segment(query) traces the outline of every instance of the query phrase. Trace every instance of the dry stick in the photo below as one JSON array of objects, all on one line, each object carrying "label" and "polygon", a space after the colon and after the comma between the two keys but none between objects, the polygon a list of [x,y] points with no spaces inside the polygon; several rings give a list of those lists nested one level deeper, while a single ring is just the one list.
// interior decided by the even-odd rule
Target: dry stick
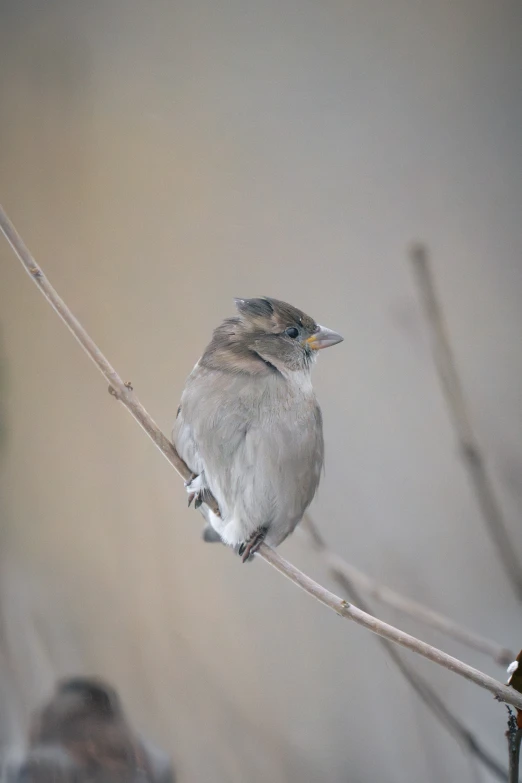
[{"label": "dry stick", "polygon": [[[409,649],[463,677],[494,694],[498,700],[522,709],[522,695],[491,677],[432,646],[362,611],[324,588],[283,558],[266,544],[262,544],[257,555],[299,587],[345,619],[349,619],[377,634]],[[32,257],[4,210],[0,205],[0,227],[28,273],[46,298],[111,385],[112,392],[126,407],[181,476],[186,480],[191,479],[191,472],[168,440],[160,431],[137,398],[129,384],[125,384],[56,292]],[[210,508],[218,508],[215,499]]]},{"label": "dry stick", "polygon": [[[184,480],[189,480],[192,474],[171,443],[163,434],[134,394],[131,384],[123,381],[73,314],[52,286],[37,264],[0,204],[0,227],[21,262],[48,301],[110,384],[109,391],[123,403],[174,468]],[[215,505],[209,504],[212,510],[220,513],[214,500]]]},{"label": "dry stick", "polygon": [[502,511],[477,438],[473,429],[449,337],[442,309],[437,296],[434,281],[426,248],[421,245],[415,245],[411,250],[411,260],[430,331],[433,353],[440,382],[458,440],[464,462],[472,483],[482,515],[497,549],[507,575],[518,597],[522,600],[522,568],[510,538]]},{"label": "dry stick", "polygon": [[263,545],[259,553],[264,560],[302,589],[344,618],[352,620],[367,629],[420,655],[492,692],[498,700],[518,707],[522,695],[485,674],[438,649],[362,611],[324,588],[299,570],[266,545]]},{"label": "dry stick", "polygon": [[[476,738],[458,718],[450,711],[431,686],[422,676],[413,670],[397,648],[388,639],[378,638],[387,654],[420,698],[454,739],[468,752],[484,764],[499,780],[507,781],[507,772],[482,746]],[[331,553],[327,547],[326,542],[312,518],[307,513],[303,520],[302,525],[308,533],[312,544],[318,553],[324,560],[333,578],[353,601],[357,603],[365,612],[369,612],[369,608],[358,591],[357,577],[353,581],[349,575],[352,568],[335,556],[330,557]]]},{"label": "dry stick", "polygon": [[389,606],[437,630],[471,648],[490,656],[499,666],[506,666],[516,657],[512,651],[494,641],[479,635],[454,621],[414,600],[400,594],[388,587],[380,584],[332,552],[328,552],[326,556],[332,570],[342,574],[361,589],[380,602]]},{"label": "dry stick", "polygon": [[357,589],[365,592],[378,601],[395,609],[425,624],[466,645],[471,648],[491,656],[499,665],[506,666],[516,658],[516,654],[512,651],[494,641],[481,636],[454,621],[414,600],[403,595],[380,583],[359,570],[328,548],[315,523],[308,514],[304,515],[301,527],[309,536],[316,549],[322,554],[323,558],[334,575],[340,574],[348,579]]},{"label": "dry stick", "polygon": [[508,744],[509,770],[508,775],[508,783],[519,783],[519,770],[520,748],[522,737],[522,729],[518,728],[517,719],[508,706],[509,715],[508,724],[508,729],[506,733]]},{"label": "dry stick", "polygon": [[520,748],[522,737],[522,730],[518,728],[513,739],[507,740],[510,744],[509,753],[509,783],[519,783],[519,768]]}]

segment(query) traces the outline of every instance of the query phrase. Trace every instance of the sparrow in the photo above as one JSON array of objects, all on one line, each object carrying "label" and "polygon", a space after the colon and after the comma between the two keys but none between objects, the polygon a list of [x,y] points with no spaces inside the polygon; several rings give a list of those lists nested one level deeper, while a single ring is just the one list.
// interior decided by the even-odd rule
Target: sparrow
[{"label": "sparrow", "polygon": [[239,315],[225,319],[215,330],[212,339],[187,380],[171,437],[177,450],[194,475],[186,485],[190,501],[195,498],[198,507],[210,491],[218,503],[220,515],[206,508],[208,523],[203,536],[208,541],[219,540],[235,548],[246,562],[265,540],[272,548],[281,544],[296,527],[313,498],[319,484],[324,458],[322,415],[312,387],[311,373],[318,351],[343,341],[341,335],[316,323],[313,318],[289,304],[269,297],[234,300]]},{"label": "sparrow", "polygon": [[116,691],[106,683],[94,678],[75,677],[59,681],[51,700],[33,714],[27,755],[12,779],[16,783],[174,783],[173,773],[167,757],[135,733],[128,722]]}]

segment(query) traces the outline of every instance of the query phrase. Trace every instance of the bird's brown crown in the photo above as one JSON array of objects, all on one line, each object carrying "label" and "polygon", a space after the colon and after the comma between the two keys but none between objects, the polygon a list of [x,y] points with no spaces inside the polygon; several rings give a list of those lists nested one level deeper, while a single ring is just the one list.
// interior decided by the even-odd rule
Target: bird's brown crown
[{"label": "bird's brown crown", "polygon": [[236,298],[235,302],[239,316],[228,318],[214,331],[212,340],[201,359],[201,365],[215,370],[256,375],[276,372],[285,374],[289,372],[307,369],[313,361],[313,351],[309,341],[318,329],[316,322],[302,311],[287,303],[268,297],[245,299]]}]

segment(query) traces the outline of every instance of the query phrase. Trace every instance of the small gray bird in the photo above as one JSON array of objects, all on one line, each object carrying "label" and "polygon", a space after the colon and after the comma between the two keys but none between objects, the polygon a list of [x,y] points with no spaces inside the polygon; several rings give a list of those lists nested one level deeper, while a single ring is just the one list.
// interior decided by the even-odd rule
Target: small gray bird
[{"label": "small gray bird", "polygon": [[186,486],[190,501],[196,497],[196,506],[204,502],[206,492],[210,491],[219,505],[220,517],[209,510],[205,540],[219,540],[238,549],[245,562],[263,542],[276,547],[294,530],[314,496],[319,483],[324,457],[322,415],[311,385],[311,370],[318,350],[339,343],[343,338],[335,332],[319,325],[310,317],[291,305],[268,297],[249,299],[235,299],[238,316],[226,319],[214,332],[212,340],[186,382],[173,431],[174,445],[195,476]]}]

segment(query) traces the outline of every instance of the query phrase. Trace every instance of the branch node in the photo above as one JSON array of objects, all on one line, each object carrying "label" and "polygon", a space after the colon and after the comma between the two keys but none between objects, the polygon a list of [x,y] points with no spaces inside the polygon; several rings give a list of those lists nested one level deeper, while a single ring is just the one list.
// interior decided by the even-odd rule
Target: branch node
[{"label": "branch node", "polygon": [[[119,401],[123,401],[126,396],[126,392],[122,389],[109,385],[108,388],[108,393],[113,396]],[[133,387],[131,382],[127,380],[123,385],[127,391],[131,392],[133,391]]]}]

